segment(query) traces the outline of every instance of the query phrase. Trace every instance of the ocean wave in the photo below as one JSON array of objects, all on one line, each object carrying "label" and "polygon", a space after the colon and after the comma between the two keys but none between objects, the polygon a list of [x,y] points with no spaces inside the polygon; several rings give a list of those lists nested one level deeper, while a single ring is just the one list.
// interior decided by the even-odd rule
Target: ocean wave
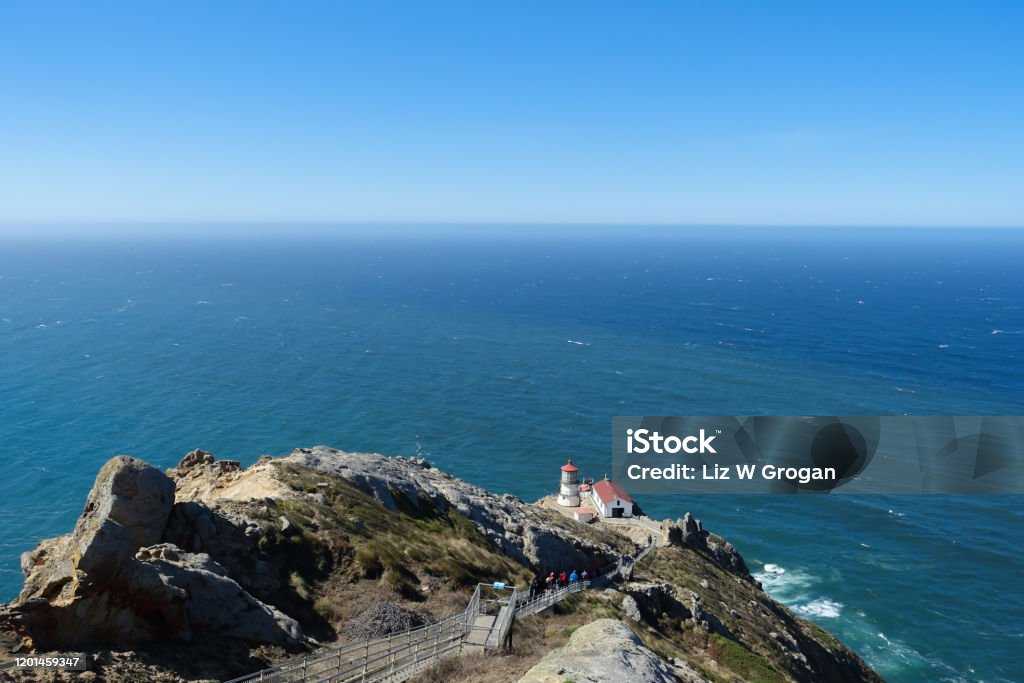
[{"label": "ocean wave", "polygon": [[844,605],[839,602],[825,598],[821,598],[807,603],[793,606],[793,610],[807,617],[830,618],[838,618]]},{"label": "ocean wave", "polygon": [[800,570],[789,570],[779,565],[771,563],[765,563],[762,570],[753,574],[754,578],[760,581],[765,590],[781,601],[787,604],[792,604],[808,599],[807,590],[817,581],[817,577]]},{"label": "ocean wave", "polygon": [[884,633],[880,632],[876,636],[881,639],[890,653],[903,660],[908,662],[923,659],[918,652],[898,639],[887,637]]},{"label": "ocean wave", "polygon": [[766,592],[801,615],[812,618],[838,618],[844,605],[839,601],[820,595],[813,589],[818,580],[814,575],[798,570],[787,571],[785,567],[772,563],[765,563],[761,572],[754,573],[754,578],[760,581]]}]

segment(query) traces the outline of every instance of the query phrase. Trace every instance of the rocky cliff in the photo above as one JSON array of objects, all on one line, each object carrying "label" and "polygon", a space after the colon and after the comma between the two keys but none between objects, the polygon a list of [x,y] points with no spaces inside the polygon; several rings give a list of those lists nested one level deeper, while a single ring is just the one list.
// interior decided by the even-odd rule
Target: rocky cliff
[{"label": "rocky cliff", "polygon": [[526,673],[517,683],[562,683],[567,680],[601,683],[616,683],[641,680],[653,683],[674,683],[678,680],[670,666],[642,644],[633,631],[623,621],[602,618],[583,626],[574,632],[565,646],[552,651]]},{"label": "rocky cliff", "polygon": [[[0,607],[0,662],[17,653],[78,650],[93,653],[96,666],[83,680],[188,680],[232,677],[328,643],[394,631],[462,609],[471,585],[498,580],[525,586],[535,573],[568,567],[597,568],[635,545],[627,528],[579,524],[546,506],[486,491],[454,478],[421,460],[339,451],[319,446],[276,458],[264,457],[248,469],[195,450],[166,473],[127,455],[115,458],[101,468],[81,516],[70,534],[41,542],[22,558],[25,586],[15,601]],[[689,515],[662,525],[661,546],[638,566],[633,577],[602,592],[573,599],[560,608],[579,630],[565,643],[532,622],[559,617],[531,617],[516,628],[543,634],[514,649],[503,666],[488,666],[480,676],[447,674],[431,680],[546,680],[591,659],[590,650],[614,651],[628,677],[615,680],[873,680],[876,676],[847,648],[813,624],[800,620],[760,591],[736,550]]]}]

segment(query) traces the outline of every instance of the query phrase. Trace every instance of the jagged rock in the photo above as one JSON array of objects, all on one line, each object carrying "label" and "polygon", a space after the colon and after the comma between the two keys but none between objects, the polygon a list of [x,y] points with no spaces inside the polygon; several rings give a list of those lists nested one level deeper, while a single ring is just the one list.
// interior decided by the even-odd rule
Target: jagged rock
[{"label": "jagged rock", "polygon": [[707,683],[708,679],[695,670],[686,662],[677,658],[672,659],[673,672],[681,683]]},{"label": "jagged rock", "polygon": [[702,603],[700,596],[695,593],[691,593],[690,608],[693,622],[697,624],[709,632],[720,634],[728,638],[733,638],[732,633],[716,615],[706,609]]},{"label": "jagged rock", "polygon": [[648,616],[652,623],[662,616],[666,616],[676,620],[683,621],[691,618],[691,613],[682,602],[678,599],[675,588],[669,584],[656,584],[652,583],[640,584],[634,583],[629,586],[627,597],[631,598],[637,606],[640,614]]},{"label": "jagged rock", "polygon": [[587,567],[597,556],[607,561],[616,555],[611,548],[593,543],[556,524],[542,509],[528,505],[514,496],[495,494],[452,477],[419,458],[396,458],[364,453],[349,453],[321,446],[295,450],[282,461],[346,479],[390,509],[402,511],[435,508],[443,512],[452,507],[468,519],[500,550],[514,560],[538,570],[560,569],[568,566]]},{"label": "jagged rock", "polygon": [[253,520],[231,514],[222,509],[215,511],[202,504],[194,502],[177,502],[173,507],[161,539],[188,552],[207,554],[227,569],[229,574],[255,596],[264,599],[281,586],[278,568],[259,558],[256,544],[261,536],[265,535],[263,528]]},{"label": "jagged rock", "polygon": [[240,462],[232,460],[216,460],[212,454],[201,449],[197,449],[186,454],[176,467],[168,470],[168,476],[177,477],[182,477],[190,474],[199,475],[203,470],[210,469],[214,470],[218,473],[227,473],[241,470]]},{"label": "jagged rock", "polygon": [[626,595],[623,599],[621,607],[625,616],[635,622],[640,622],[644,620],[636,600],[630,595]]},{"label": "jagged rock", "polygon": [[[135,600],[147,605],[147,611],[159,609],[158,632],[151,633],[150,638],[189,640],[195,632],[224,634],[256,643],[296,644],[303,636],[298,622],[254,598],[227,574],[227,570],[204,553],[187,553],[170,544],[162,544],[141,549],[136,555],[137,564],[132,567],[129,592]],[[134,624],[135,632],[121,634],[121,640],[138,639],[138,625]],[[148,616],[135,614],[136,620]]]},{"label": "jagged rock", "polygon": [[215,460],[212,454],[200,449],[196,449],[186,454],[179,463],[177,467],[167,473],[172,476],[172,472],[179,475],[183,475],[200,466],[213,464]]},{"label": "jagged rock", "polygon": [[719,566],[747,580],[753,580],[742,557],[732,544],[704,529],[701,522],[688,512],[675,522],[667,525],[666,534],[669,544],[709,552]]},{"label": "jagged rock", "polygon": [[718,565],[731,572],[738,575],[742,578],[752,580],[748,569],[742,557],[733,545],[724,539],[713,534],[710,534],[707,540],[707,547]]},{"label": "jagged rock", "polygon": [[133,555],[135,550],[143,545],[158,543],[173,503],[174,485],[162,472],[140,460],[126,456],[118,456],[107,462],[100,470],[82,513],[72,534],[42,542],[32,551],[23,555],[21,564],[26,580],[17,602],[24,602],[36,597],[58,601],[67,601],[79,583],[101,582],[114,573],[123,561]]},{"label": "jagged rock", "polygon": [[[233,525],[200,506],[181,505],[174,516],[174,482],[157,469],[129,456],[118,456],[102,466],[79,521],[70,535],[43,542],[21,561],[26,577],[24,589],[12,606],[35,647],[70,648],[101,642],[129,645],[153,639],[188,639],[198,632],[215,632],[255,642],[294,644],[303,636],[298,623],[253,597],[207,554],[187,552],[174,545],[160,542],[165,535],[180,535],[198,547],[228,538]],[[208,464],[203,454],[191,458]],[[244,546],[249,547],[244,535],[238,532]]]},{"label": "jagged rock", "polygon": [[216,460],[209,452],[196,450],[187,454],[176,467],[167,470],[167,474],[175,484],[176,494],[179,499],[212,505],[221,500],[241,501],[255,499],[273,499],[286,493],[286,487],[274,476],[273,459],[263,458],[254,466],[246,470],[242,470],[239,462],[230,460]]},{"label": "jagged rock", "polygon": [[599,619],[577,629],[565,646],[547,654],[520,679],[518,683],[561,683],[568,680],[592,683],[674,683],[678,680],[674,675],[671,667],[643,645],[633,631],[623,622],[611,619]]},{"label": "jagged rock", "polygon": [[693,518],[689,510],[679,522],[678,520],[679,538],[679,544],[694,548],[701,548],[706,546],[706,536],[700,521]]}]

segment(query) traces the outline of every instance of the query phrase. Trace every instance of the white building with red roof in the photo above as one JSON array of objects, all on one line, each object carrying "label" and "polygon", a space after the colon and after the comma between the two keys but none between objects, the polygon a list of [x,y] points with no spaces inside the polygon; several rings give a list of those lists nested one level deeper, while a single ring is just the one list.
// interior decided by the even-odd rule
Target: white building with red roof
[{"label": "white building with red roof", "polygon": [[635,504],[631,498],[620,485],[610,480],[606,476],[604,480],[596,481],[591,488],[591,499],[593,506],[601,517],[610,518],[633,518]]},{"label": "white building with red roof", "polygon": [[573,510],[573,519],[579,522],[588,523],[592,521],[596,513],[592,507],[582,506]]},{"label": "white building with red roof", "polygon": [[595,518],[632,518],[636,509],[635,503],[622,487],[608,478],[595,482],[589,478],[579,483],[579,469],[570,458],[561,468],[560,486],[557,501],[559,506],[573,508],[573,516],[577,521],[588,522]]}]

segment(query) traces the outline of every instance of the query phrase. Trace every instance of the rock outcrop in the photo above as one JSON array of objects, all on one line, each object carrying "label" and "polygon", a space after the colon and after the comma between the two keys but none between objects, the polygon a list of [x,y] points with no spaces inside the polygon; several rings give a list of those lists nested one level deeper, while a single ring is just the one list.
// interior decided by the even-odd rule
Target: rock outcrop
[{"label": "rock outcrop", "polygon": [[630,594],[623,597],[621,607],[625,616],[634,622],[639,622],[643,620],[643,618],[636,600]]},{"label": "rock outcrop", "polygon": [[693,614],[681,601],[678,590],[669,584],[660,584],[633,582],[623,589],[626,593],[622,601],[622,610],[635,621],[646,621],[653,624],[662,618],[668,618],[677,623],[692,619]]},{"label": "rock outcrop", "polygon": [[709,632],[717,633],[726,637],[732,639],[733,635],[730,631],[717,616],[704,607],[700,594],[695,593],[691,593],[689,608],[693,622],[705,630]]},{"label": "rock outcrop", "polygon": [[519,679],[519,683],[562,683],[569,680],[592,683],[676,683],[677,679],[670,666],[642,644],[634,632],[623,622],[612,619],[599,619],[577,629],[565,646],[548,654]]},{"label": "rock outcrop", "polygon": [[743,558],[734,546],[726,540],[714,534],[709,534],[706,542],[708,550],[718,565],[731,572],[749,580],[753,580]]},{"label": "rock outcrop", "polygon": [[669,528],[669,542],[675,544],[696,549],[706,547],[706,533],[703,529],[701,522],[692,517],[691,512],[686,512],[683,518],[677,520],[675,524]]},{"label": "rock outcrop", "polygon": [[72,599],[81,584],[91,585],[113,576],[120,565],[131,557],[138,548],[160,542],[161,534],[174,502],[174,485],[163,473],[140,460],[120,455],[107,463],[101,469],[81,515],[72,534],[40,543],[33,551],[23,554],[21,564],[26,580],[18,601],[23,602],[40,598],[62,605]]},{"label": "rock outcrop", "polygon": [[[155,468],[133,457],[117,456],[102,467],[72,534],[43,542],[22,557],[25,586],[11,608],[27,640],[42,648],[74,648],[102,642],[131,647],[147,641],[188,640],[201,633],[225,635],[253,642],[295,644],[303,637],[297,621],[258,600],[230,576],[227,569],[201,550],[216,547],[224,557],[251,547],[243,528],[195,503],[174,504],[175,482]],[[193,553],[163,541],[172,536]],[[250,583],[261,578],[259,571],[245,575]]]},{"label": "rock outcrop", "polygon": [[678,519],[675,523],[668,522],[665,536],[670,544],[706,552],[712,557],[717,564],[725,569],[746,579],[753,580],[742,557],[733,545],[724,539],[705,530],[700,520],[695,519],[690,512],[686,512],[683,518]]},{"label": "rock outcrop", "polygon": [[608,546],[592,542],[558,524],[561,518],[510,495],[499,495],[455,478],[418,458],[395,458],[374,454],[345,452],[321,446],[308,449],[297,449],[281,461],[346,479],[390,509],[401,511],[421,509],[455,510],[474,523],[489,540],[507,556],[536,570],[573,566],[586,567],[598,556],[610,561],[617,554]]},{"label": "rock outcrop", "polygon": [[[175,503],[162,534],[162,540],[190,553],[203,553],[209,555],[227,570],[228,574],[253,595],[262,599],[273,594],[281,585],[279,568],[260,558],[255,549],[257,542],[265,533],[263,527],[254,520],[242,515],[235,515],[224,509],[214,510],[200,503],[190,501]],[[271,506],[265,505],[267,518],[271,517]]]}]

